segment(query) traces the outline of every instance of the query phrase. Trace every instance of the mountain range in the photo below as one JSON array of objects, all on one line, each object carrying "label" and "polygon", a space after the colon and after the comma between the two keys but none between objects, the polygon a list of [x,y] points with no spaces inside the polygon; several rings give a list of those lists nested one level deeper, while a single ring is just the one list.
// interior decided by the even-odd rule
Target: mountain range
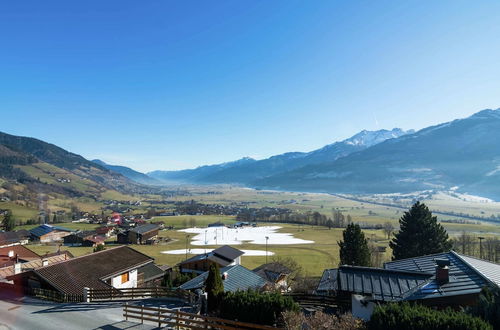
[{"label": "mountain range", "polygon": [[417,132],[398,129],[374,131],[363,131],[346,140],[334,143],[317,150],[305,153],[299,152],[286,153],[261,160],[246,158],[233,162],[179,171],[155,171],[147,174],[163,182],[202,183],[235,183],[261,189],[340,193],[392,193],[434,189],[438,190],[453,189],[500,200],[500,110],[487,109],[465,118],[422,129]]},{"label": "mountain range", "polygon": [[90,161],[80,156],[48,143],[33,138],[21,137],[0,133],[0,184],[11,182],[30,186],[37,191],[51,191],[72,196],[95,196],[109,189],[126,192],[139,192],[149,185],[186,183],[191,184],[237,184],[260,189],[339,193],[387,193],[410,192],[421,190],[446,190],[451,189],[500,200],[500,110],[487,109],[468,117],[415,131],[407,131],[397,128],[391,130],[363,131],[345,140],[333,143],[311,152],[290,152],[259,160],[246,157],[235,161],[176,171],[155,171],[144,174],[124,166],[111,165],[99,160]]}]

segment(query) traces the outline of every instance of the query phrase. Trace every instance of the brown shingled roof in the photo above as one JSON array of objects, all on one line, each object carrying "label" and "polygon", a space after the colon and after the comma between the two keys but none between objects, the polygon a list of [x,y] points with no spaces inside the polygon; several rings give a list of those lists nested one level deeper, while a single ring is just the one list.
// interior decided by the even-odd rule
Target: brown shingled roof
[{"label": "brown shingled roof", "polygon": [[153,262],[153,258],[150,257],[126,246],[122,246],[71,259],[67,261],[34,270],[34,272],[45,280],[58,290],[65,293],[82,294],[84,287],[95,288],[110,288],[103,280],[108,278],[142,266],[148,263]]},{"label": "brown shingled roof", "polygon": [[15,256],[17,256],[21,260],[28,261],[42,258],[40,256],[31,250],[22,245],[14,245],[8,247],[0,248],[0,267],[8,266],[15,263],[15,258],[13,259],[8,257],[9,251],[13,251]]}]

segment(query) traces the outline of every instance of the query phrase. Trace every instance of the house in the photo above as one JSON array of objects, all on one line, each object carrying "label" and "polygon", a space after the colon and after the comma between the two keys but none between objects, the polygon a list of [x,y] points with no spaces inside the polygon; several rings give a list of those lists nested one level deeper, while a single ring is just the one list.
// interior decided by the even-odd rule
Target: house
[{"label": "house", "polygon": [[97,228],[96,227],[95,231],[98,235],[103,236],[104,236],[107,238],[111,237],[113,235],[115,228],[116,227],[110,226],[105,226]]},{"label": "house", "polygon": [[22,230],[18,231],[0,232],[0,247],[5,247],[15,245],[23,244],[27,244],[29,241],[29,234],[30,233],[25,230]]},{"label": "house", "polygon": [[355,316],[365,319],[369,319],[374,307],[378,303],[405,301],[415,301],[421,304],[437,308],[451,307],[457,309],[475,304],[482,289],[487,286],[494,287],[500,287],[500,265],[479,259],[470,257],[452,251],[448,252],[394,261],[385,263],[383,268],[362,267],[354,266],[341,266],[337,269],[325,270],[316,291],[317,294],[335,295],[343,305],[345,309],[350,310]]},{"label": "house", "polygon": [[64,244],[70,246],[86,246],[95,247],[98,245],[104,245],[105,237],[98,235],[96,231],[82,231],[80,232],[72,233],[72,234],[64,237]]},{"label": "house", "polygon": [[70,235],[72,232],[72,230],[66,228],[44,224],[29,230],[29,231],[33,240],[39,241],[42,243],[54,242],[58,241],[62,241],[64,237]]},{"label": "house", "polygon": [[[109,249],[74,258],[55,264],[20,273],[10,277],[15,284],[31,288],[40,288],[52,290],[67,294],[82,294],[85,288],[105,289],[108,288],[134,288],[144,284],[145,274],[144,267],[154,262],[154,259],[133,249],[126,246],[120,246],[118,247]],[[148,275],[148,279],[152,276]]]},{"label": "house", "polygon": [[[7,278],[16,274],[49,265],[64,261],[73,257],[68,251],[58,251],[58,252],[41,256],[22,246],[15,246],[15,250],[9,250],[7,256],[15,254],[16,258],[9,257],[9,260],[3,259],[3,262],[0,262],[0,282],[6,282]],[[4,255],[5,251],[0,251],[0,254]]]},{"label": "house", "polygon": [[244,252],[227,245],[226,245],[205,254],[197,255],[182,262],[178,264],[179,270],[182,272],[194,272],[200,274],[207,271],[212,264],[217,264],[220,268],[232,265],[237,265],[241,264],[241,257],[244,253]]},{"label": "house", "polygon": [[117,237],[119,243],[124,244],[147,244],[152,242],[157,239],[160,227],[159,225],[155,224],[147,224],[129,230],[118,234]]},{"label": "house", "polygon": [[[244,291],[250,289],[258,290],[271,288],[273,285],[254,272],[238,264],[239,265],[233,265],[221,268],[221,273],[225,292],[234,292],[239,290]],[[192,291],[199,289],[203,289],[205,285],[205,282],[208,276],[208,271],[207,271],[181,285],[179,288]]]},{"label": "house", "polygon": [[270,263],[264,264],[254,269],[253,272],[254,272],[274,285],[275,288],[284,291],[288,291],[288,285],[287,280],[292,271],[289,268],[278,262],[274,262]]},{"label": "house", "polygon": [[225,225],[225,224],[219,221],[217,222],[208,224],[209,229],[211,227],[224,227]]},{"label": "house", "polygon": [[39,259],[42,257],[31,250],[22,245],[14,245],[12,246],[4,247],[0,248],[0,268],[13,265],[13,264],[18,263],[26,262]]}]

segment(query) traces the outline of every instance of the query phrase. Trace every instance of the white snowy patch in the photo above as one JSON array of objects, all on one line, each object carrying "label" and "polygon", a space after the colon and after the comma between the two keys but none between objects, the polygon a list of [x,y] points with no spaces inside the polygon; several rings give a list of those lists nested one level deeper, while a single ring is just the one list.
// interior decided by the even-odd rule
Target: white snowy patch
[{"label": "white snowy patch", "polygon": [[[244,256],[264,256],[266,255],[266,251],[262,250],[242,250],[240,251],[244,252]],[[196,248],[192,249],[188,249],[188,254],[195,254],[195,255],[207,253],[208,253],[214,250],[212,249],[205,249]],[[179,249],[177,250],[168,250],[160,252],[163,254],[168,254],[179,255],[186,254],[186,249]],[[269,256],[274,255],[274,252],[268,251],[267,253]]]},{"label": "white snowy patch", "polygon": [[265,245],[266,243],[266,237],[268,237],[267,244],[272,245],[306,244],[311,244],[315,242],[296,238],[291,233],[281,233],[275,232],[282,227],[276,226],[263,226],[261,227],[254,227],[232,228],[222,227],[196,228],[191,228],[180,230],[181,232],[185,232],[191,234],[195,234],[192,238],[191,244],[196,246],[211,245],[239,245],[245,243]]}]

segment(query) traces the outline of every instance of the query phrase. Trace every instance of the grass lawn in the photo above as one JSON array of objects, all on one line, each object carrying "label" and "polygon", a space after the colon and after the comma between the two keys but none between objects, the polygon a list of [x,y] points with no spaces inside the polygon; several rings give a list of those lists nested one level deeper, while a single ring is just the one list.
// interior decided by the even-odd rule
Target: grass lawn
[{"label": "grass lawn", "polygon": [[153,222],[161,221],[167,226],[174,226],[174,228],[187,228],[191,227],[191,219],[194,219],[195,226],[200,227],[204,227],[208,226],[208,224],[216,222],[221,222],[225,224],[232,224],[236,222],[235,216],[204,215],[197,216],[185,215],[178,216],[157,216],[152,219]]}]

